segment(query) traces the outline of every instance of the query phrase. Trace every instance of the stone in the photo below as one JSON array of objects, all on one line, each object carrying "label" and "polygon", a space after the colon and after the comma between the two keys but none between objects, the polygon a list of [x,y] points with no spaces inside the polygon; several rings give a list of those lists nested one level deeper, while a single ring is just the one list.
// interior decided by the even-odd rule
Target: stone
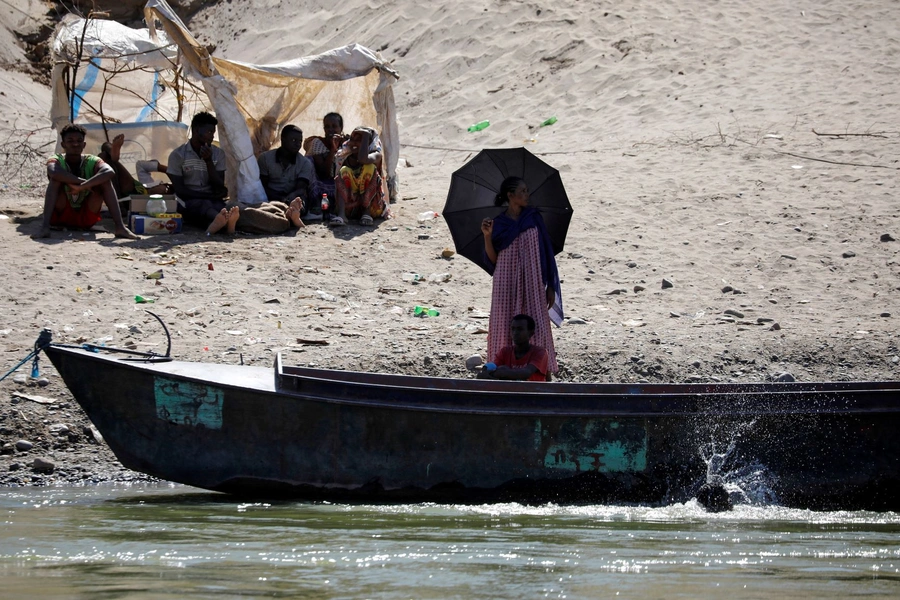
[{"label": "stone", "polygon": [[680,318],[681,316],[681,314],[677,312],[673,311],[670,311],[669,316],[672,318]]},{"label": "stone", "polygon": [[674,288],[674,284],[670,281],[669,280],[664,278],[662,281],[661,285],[662,289]]},{"label": "stone", "polygon": [[891,317],[891,313],[889,312],[883,312],[879,315],[882,317],[886,318]]},{"label": "stone", "polygon": [[9,464],[8,470],[11,471],[16,471],[20,469],[23,465],[19,463],[14,462]]},{"label": "stone", "polygon": [[723,310],[723,314],[732,316],[740,319],[744,318],[744,314],[736,310],[732,309],[728,309],[724,311]]},{"label": "stone", "polygon": [[50,385],[50,380],[44,377],[40,377],[42,378],[37,379],[36,382],[38,386],[43,387]]},{"label": "stone", "polygon": [[15,453],[15,448],[13,444],[9,443],[4,443],[0,449],[0,455],[7,455]]},{"label": "stone", "polygon": [[695,368],[699,368],[703,365],[702,364],[699,360],[696,360],[691,363],[691,365]]},{"label": "stone", "polygon": [[856,256],[856,253],[850,250],[842,252],[842,257],[845,258],[851,258]]},{"label": "stone", "polygon": [[789,260],[796,260],[796,257],[792,255],[784,254],[782,254],[781,257],[786,259]]},{"label": "stone", "polygon": [[774,319],[766,317],[761,317],[757,318],[757,323],[763,324],[766,323],[774,322]]},{"label": "stone", "polygon": [[33,444],[29,441],[25,440],[19,440],[14,444],[17,451],[24,452],[33,449]]},{"label": "stone", "polygon": [[880,236],[880,241],[883,242],[888,242],[895,241],[895,237],[894,239],[889,233],[885,233]]},{"label": "stone", "polygon": [[32,462],[30,466],[34,472],[43,473],[52,473],[54,470],[56,465],[52,462],[48,460],[41,458],[35,458]]},{"label": "stone", "polygon": [[484,364],[483,358],[480,354],[476,354],[471,356],[467,358],[465,363],[468,370],[473,371],[475,370],[483,364]]},{"label": "stone", "polygon": [[627,266],[630,268],[636,268],[638,263],[631,261],[627,263]]},{"label": "stone", "polygon": [[570,318],[565,322],[569,325],[579,325],[587,324],[587,321],[581,318],[574,317],[576,318]]},{"label": "stone", "polygon": [[769,329],[769,330],[773,331],[777,331],[781,329],[780,325],[776,322],[777,323],[773,323]]},{"label": "stone", "polygon": [[776,382],[792,382],[797,381],[792,374],[788,372],[780,372],[773,375],[773,380]]},{"label": "stone", "polygon": [[725,285],[721,290],[722,293],[728,293],[733,291],[735,289],[731,286]]},{"label": "stone", "polygon": [[633,288],[634,293],[638,293],[645,290],[646,288],[643,286],[639,285],[635,285]]},{"label": "stone", "polygon": [[68,426],[61,423],[50,425],[49,429],[52,434],[57,435],[63,435],[67,434],[70,430]]},{"label": "stone", "polygon": [[615,295],[626,294],[627,290],[623,288],[618,288],[606,293],[606,295]]}]

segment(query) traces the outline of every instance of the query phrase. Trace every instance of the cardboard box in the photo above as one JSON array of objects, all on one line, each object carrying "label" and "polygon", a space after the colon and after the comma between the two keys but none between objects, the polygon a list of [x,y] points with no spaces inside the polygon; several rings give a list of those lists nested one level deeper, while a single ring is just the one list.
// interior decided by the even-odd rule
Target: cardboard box
[{"label": "cardboard box", "polygon": [[151,217],[147,215],[132,214],[130,222],[132,232],[139,235],[181,233],[183,221],[180,214],[175,213],[159,217]]},{"label": "cardboard box", "polygon": [[[151,195],[131,195],[128,210],[129,215],[138,214],[146,214],[146,210],[147,202],[151,199]],[[176,213],[180,212],[177,197],[173,194],[159,195],[166,203],[166,213]]]}]

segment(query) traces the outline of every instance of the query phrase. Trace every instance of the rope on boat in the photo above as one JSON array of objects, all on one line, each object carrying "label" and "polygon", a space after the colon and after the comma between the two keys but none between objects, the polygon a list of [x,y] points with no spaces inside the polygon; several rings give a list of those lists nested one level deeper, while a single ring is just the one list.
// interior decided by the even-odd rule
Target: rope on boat
[{"label": "rope on boat", "polygon": [[165,355],[161,355],[155,352],[147,352],[109,347],[86,343],[79,346],[63,344],[52,344],[52,331],[46,328],[41,331],[32,351],[20,362],[0,378],[1,382],[30,360],[32,360],[32,368],[31,377],[36,378],[40,377],[39,364],[39,352],[51,345],[68,348],[79,348],[93,352],[103,351],[127,354],[141,358],[126,358],[122,360],[140,360],[146,362],[167,362],[172,360],[170,355],[171,349],[171,335],[163,320],[156,314],[148,310],[146,312],[155,318],[162,326],[167,338],[167,347]]},{"label": "rope on boat", "polygon": [[27,356],[8,372],[0,378],[1,382],[30,360],[33,360],[31,378],[39,378],[39,355],[40,351],[49,346],[52,340],[52,332],[48,329],[43,329],[40,333],[38,338],[35,343],[34,348]]}]

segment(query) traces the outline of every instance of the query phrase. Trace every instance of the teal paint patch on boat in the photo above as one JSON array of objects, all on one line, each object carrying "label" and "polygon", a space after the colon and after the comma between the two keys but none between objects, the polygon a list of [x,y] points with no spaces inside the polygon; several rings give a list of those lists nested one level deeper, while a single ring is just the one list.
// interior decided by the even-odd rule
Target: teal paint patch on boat
[{"label": "teal paint patch on boat", "polygon": [[156,405],[157,416],[161,419],[174,424],[213,429],[222,429],[222,409],[224,397],[223,391],[202,384],[180,381],[173,381],[161,378],[154,378],[154,393]]},{"label": "teal paint patch on boat", "polygon": [[[647,464],[647,434],[645,426],[641,423],[625,423],[618,421],[594,419],[588,421],[578,420],[567,420],[558,424],[554,431],[549,431],[547,436],[549,444],[544,455],[544,467],[549,469],[582,472],[634,472],[645,471]],[[546,422],[544,427],[551,427]]]}]

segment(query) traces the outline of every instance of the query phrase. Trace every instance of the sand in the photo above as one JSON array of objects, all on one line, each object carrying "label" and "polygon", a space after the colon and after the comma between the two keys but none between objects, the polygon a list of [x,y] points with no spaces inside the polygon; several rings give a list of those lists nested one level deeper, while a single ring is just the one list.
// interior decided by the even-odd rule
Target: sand
[{"label": "sand", "polygon": [[[419,225],[416,214],[443,208],[451,173],[481,148],[525,146],[561,171],[575,213],[559,263],[567,322],[554,331],[564,381],[766,381],[787,372],[798,380],[890,380],[900,373],[897,326],[900,315],[900,209],[896,200],[900,149],[900,33],[895,2],[683,1],[669,5],[635,0],[617,3],[465,1],[444,6],[415,3],[308,2],[302,15],[293,4],[271,1],[221,3],[201,10],[188,24],[222,56],[259,63],[355,41],[381,51],[402,75],[396,89],[403,147],[402,188],[394,219],[371,228],[310,226],[296,235],[205,237],[198,231],[126,241],[105,233],[55,232],[50,240],[32,241],[40,213],[39,180],[21,181],[39,158],[7,174],[0,197],[3,289],[0,293],[0,362],[5,372],[29,352],[41,328],[52,328],[58,341],[89,341],[163,352],[166,338],[145,309],[158,313],[173,333],[173,354],[182,360],[269,365],[280,351],[288,363],[357,370],[466,377],[465,358],[485,351],[491,280],[480,268],[459,257],[440,257],[453,244],[443,219]],[[0,72],[2,127],[35,132],[33,146],[53,141],[46,119],[50,93],[18,72]],[[21,423],[12,404],[0,409],[1,442],[16,441]],[[46,366],[48,385],[40,394],[71,399],[58,377]],[[0,383],[0,407],[29,383]],[[410,283],[408,273],[451,276],[445,283]],[[436,307],[441,316],[423,319],[412,316],[414,305]],[[488,118],[491,126],[471,134],[465,127]],[[152,305],[134,303],[135,294],[156,299]],[[10,100],[10,80],[25,91]],[[536,127],[551,115],[559,119],[553,126]],[[163,280],[144,278],[162,268]]]}]

